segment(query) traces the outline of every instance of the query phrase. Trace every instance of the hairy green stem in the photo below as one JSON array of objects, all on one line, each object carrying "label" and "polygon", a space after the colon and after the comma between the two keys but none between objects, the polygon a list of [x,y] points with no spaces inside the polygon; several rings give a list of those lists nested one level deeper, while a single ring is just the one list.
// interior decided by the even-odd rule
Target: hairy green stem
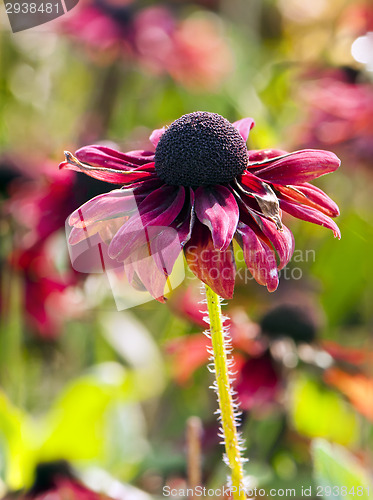
[{"label": "hairy green stem", "polygon": [[244,489],[244,480],[242,462],[239,439],[237,431],[233,399],[230,383],[225,334],[223,324],[219,297],[212,289],[205,285],[208,311],[210,322],[210,331],[211,335],[213,359],[215,371],[216,382],[215,386],[218,397],[222,430],[226,452],[227,462],[231,470],[231,481],[233,497],[234,500],[246,500],[246,495]]}]

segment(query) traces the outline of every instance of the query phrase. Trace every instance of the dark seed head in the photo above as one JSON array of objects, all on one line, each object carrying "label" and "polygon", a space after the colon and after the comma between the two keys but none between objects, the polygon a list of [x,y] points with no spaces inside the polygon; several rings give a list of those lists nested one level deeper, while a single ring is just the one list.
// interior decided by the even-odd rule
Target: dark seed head
[{"label": "dark seed head", "polygon": [[277,339],[275,338],[290,337],[297,343],[310,343],[315,340],[317,333],[317,322],[315,317],[306,308],[302,308],[298,306],[287,305],[280,305],[267,312],[260,322],[263,333],[267,334],[270,338]]},{"label": "dark seed head", "polygon": [[239,133],[230,122],[218,114],[206,112],[195,112],[183,116],[171,124],[161,137],[155,152],[155,169],[159,177],[166,183],[170,185],[180,185],[189,187],[206,186],[229,183],[244,172],[248,162],[248,155],[246,146],[244,141]]}]

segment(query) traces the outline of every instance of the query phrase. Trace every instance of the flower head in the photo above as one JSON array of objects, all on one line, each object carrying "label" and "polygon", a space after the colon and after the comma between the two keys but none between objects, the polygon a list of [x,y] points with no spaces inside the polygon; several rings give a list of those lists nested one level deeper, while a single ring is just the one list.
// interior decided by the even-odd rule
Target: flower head
[{"label": "flower head", "polygon": [[[73,229],[70,235],[70,244],[75,244],[92,235],[99,234],[108,245],[108,253],[111,258],[128,265],[126,273],[130,282],[141,282],[155,298],[162,300],[165,283],[174,262],[182,248],[191,271],[223,298],[231,298],[234,290],[235,274],[235,255],[233,249],[233,239],[242,249],[245,263],[257,282],[274,291],[278,285],[278,271],[288,263],[294,250],[294,239],[292,233],[282,222],[282,211],[300,219],[330,228],[336,237],[340,237],[339,229],[331,218],[338,215],[338,207],[323,191],[307,182],[322,175],[336,170],[341,162],[331,151],[305,150],[289,153],[279,150],[248,151],[245,143],[254,124],[252,119],[246,118],[233,123],[214,113],[196,112],[183,116],[166,128],[155,130],[149,137],[156,151],[134,151],[122,153],[104,146],[89,146],[81,148],[74,155],[66,152],[66,160],[59,167],[80,171],[109,183],[118,184],[120,188],[92,199],[71,215],[69,221]],[[171,228],[177,233],[180,243],[176,251],[169,251],[167,267],[161,259],[155,258],[152,272],[134,264],[147,248],[155,255],[158,248],[166,249],[170,243],[170,234],[164,228]]]}]

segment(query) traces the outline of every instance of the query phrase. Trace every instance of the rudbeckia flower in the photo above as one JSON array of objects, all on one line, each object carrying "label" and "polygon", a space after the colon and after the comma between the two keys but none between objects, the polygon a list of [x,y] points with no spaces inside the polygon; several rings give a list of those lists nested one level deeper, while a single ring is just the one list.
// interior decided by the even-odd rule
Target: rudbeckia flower
[{"label": "rudbeckia flower", "polygon": [[[324,192],[308,183],[313,179],[337,169],[341,161],[329,151],[305,150],[290,153],[280,150],[248,150],[245,142],[254,123],[250,117],[231,123],[218,114],[198,111],[182,116],[168,127],[153,131],[149,139],[156,150],[123,153],[104,146],[94,145],[81,148],[74,155],[66,152],[66,159],[59,168],[69,168],[119,186],[119,188],[90,200],[70,216],[69,223],[72,228],[69,244],[75,244],[94,234],[99,234],[108,245],[108,254],[110,258],[128,265],[127,277],[133,284],[141,282],[156,299],[163,301],[163,289],[173,263],[182,250],[193,273],[223,298],[232,298],[236,273],[233,240],[242,248],[245,263],[257,282],[272,291],[278,287],[278,271],[288,263],[294,250],[294,239],[292,233],[282,222],[282,210],[294,217],[330,228],[336,237],[340,237],[339,229],[331,218],[338,215],[338,207]],[[170,235],[164,228],[171,228],[178,233],[180,244],[177,251],[169,250],[167,270],[161,259],[156,258],[152,272],[136,264],[145,248],[168,248]]]}]

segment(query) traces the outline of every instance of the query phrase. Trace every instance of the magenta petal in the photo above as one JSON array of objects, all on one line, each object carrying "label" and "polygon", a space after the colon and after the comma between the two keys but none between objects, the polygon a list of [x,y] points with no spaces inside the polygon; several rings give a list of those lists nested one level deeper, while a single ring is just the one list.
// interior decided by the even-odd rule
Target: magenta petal
[{"label": "magenta petal", "polygon": [[322,190],[317,187],[307,183],[294,186],[278,186],[277,188],[280,193],[285,196],[285,200],[294,201],[306,205],[308,205],[322,212],[326,215],[332,217],[337,217],[339,214],[339,209],[335,202],[328,197]]},{"label": "magenta petal", "polygon": [[[157,177],[152,167],[151,171],[137,170],[116,170],[103,167],[94,167],[84,163],[74,164],[69,161],[66,161],[59,164],[59,169],[67,169],[84,173],[96,179],[115,184],[120,184],[122,185],[134,183],[147,179],[156,179]],[[148,164],[153,166],[155,164]],[[137,167],[140,169],[143,167]]]},{"label": "magenta petal", "polygon": [[136,199],[132,190],[120,190],[118,189],[95,197],[84,204],[70,215],[69,221],[69,225],[82,228],[90,225],[96,222],[124,216],[137,209]]},{"label": "magenta petal", "polygon": [[135,151],[127,153],[123,153],[105,146],[95,145],[91,145],[80,148],[75,154],[81,162],[91,164],[89,165],[120,170],[126,170],[135,168],[153,162],[153,155],[149,157],[149,152],[143,151]]},{"label": "magenta petal", "polygon": [[212,188],[200,187],[196,190],[195,194],[196,198],[195,203],[195,209],[198,219],[210,229],[214,245],[219,250],[226,250],[231,242],[237,226],[239,217],[239,211],[237,203],[231,191],[225,187],[217,185]]},{"label": "magenta petal", "polygon": [[178,256],[187,242],[190,240],[195,220],[193,209],[194,201],[194,194],[192,189],[190,188],[189,198],[185,203],[183,209],[177,218],[172,222],[168,228],[164,228],[150,243],[152,253],[159,269],[164,270],[166,274],[170,274]]},{"label": "magenta petal", "polygon": [[249,163],[248,168],[250,168],[250,162],[256,163],[259,162],[265,162],[275,157],[283,156],[288,154],[288,152],[283,150],[275,149],[266,149],[264,150],[249,150],[248,153],[249,159]]},{"label": "magenta petal", "polygon": [[182,250],[182,245],[178,233],[174,228],[169,227],[155,235],[157,236],[150,241],[150,249],[153,259],[160,270],[162,270],[166,275],[170,275],[176,261]]},{"label": "magenta petal", "polygon": [[265,218],[255,214],[255,219],[260,229],[272,244],[279,257],[280,260],[278,268],[281,269],[287,265],[293,255],[295,247],[295,241],[292,232],[284,225],[282,225],[282,231],[278,230],[275,223]]},{"label": "magenta petal", "polygon": [[179,214],[183,206],[185,199],[185,189],[182,187],[178,188],[173,186],[164,186],[149,194],[138,208],[139,213],[131,217],[119,230],[114,237],[109,248],[109,253],[110,257],[121,261],[127,258],[136,247],[141,246],[149,241],[149,232],[145,229],[151,226],[157,226],[161,228],[168,227],[176,218]]},{"label": "magenta petal", "polygon": [[268,291],[272,292],[275,291],[278,285],[278,276],[277,265],[275,255],[272,249],[258,237],[252,229],[244,224],[240,223],[237,229],[239,236],[238,241],[242,247],[244,255],[244,259],[247,266],[254,278],[259,284],[267,286]]},{"label": "magenta petal", "polygon": [[125,261],[125,268],[128,279],[132,276],[132,281],[135,272],[146,290],[152,295],[152,297],[164,303],[164,293],[167,277],[164,272],[159,269],[147,245],[142,246],[137,248],[132,252],[128,263]]},{"label": "magenta petal", "polygon": [[328,173],[335,171],[340,166],[340,161],[334,153],[326,151],[314,150],[301,150],[293,153],[279,160],[275,160],[268,166],[255,170],[255,175],[266,182],[283,185],[300,184],[311,180]]},{"label": "magenta petal", "polygon": [[179,237],[180,242],[183,247],[189,240],[191,236],[195,218],[194,211],[195,196],[193,190],[189,187],[189,199],[186,203],[183,210],[180,215],[170,226],[177,230]]},{"label": "magenta petal", "polygon": [[250,130],[254,127],[255,123],[253,119],[248,117],[237,121],[231,124],[237,129],[244,141],[246,142],[248,138]]},{"label": "magenta petal", "polygon": [[130,151],[125,153],[121,153],[119,154],[123,154],[135,163],[135,162],[139,163],[139,166],[149,164],[149,162],[154,162],[154,151],[136,150],[132,150]]},{"label": "magenta petal", "polygon": [[197,219],[194,225],[191,238],[185,246],[185,256],[188,264],[191,270],[199,279],[205,283],[220,296],[224,298],[229,299],[233,297],[236,269],[233,249],[231,244],[225,251],[220,251],[215,248],[209,230],[202,224]]},{"label": "magenta petal", "polygon": [[243,191],[247,194],[253,197],[256,195],[265,196],[269,193],[264,182],[260,179],[251,173],[252,172],[245,171],[243,175],[242,175],[238,184]]},{"label": "magenta petal", "polygon": [[299,219],[307,221],[326,227],[332,230],[335,237],[341,238],[341,234],[339,229],[333,220],[318,210],[307,206],[301,205],[297,203],[280,200],[280,205],[283,210],[293,216]]},{"label": "magenta petal", "polygon": [[156,148],[161,137],[166,130],[166,128],[164,127],[160,129],[155,129],[152,133],[149,138],[150,141]]}]

